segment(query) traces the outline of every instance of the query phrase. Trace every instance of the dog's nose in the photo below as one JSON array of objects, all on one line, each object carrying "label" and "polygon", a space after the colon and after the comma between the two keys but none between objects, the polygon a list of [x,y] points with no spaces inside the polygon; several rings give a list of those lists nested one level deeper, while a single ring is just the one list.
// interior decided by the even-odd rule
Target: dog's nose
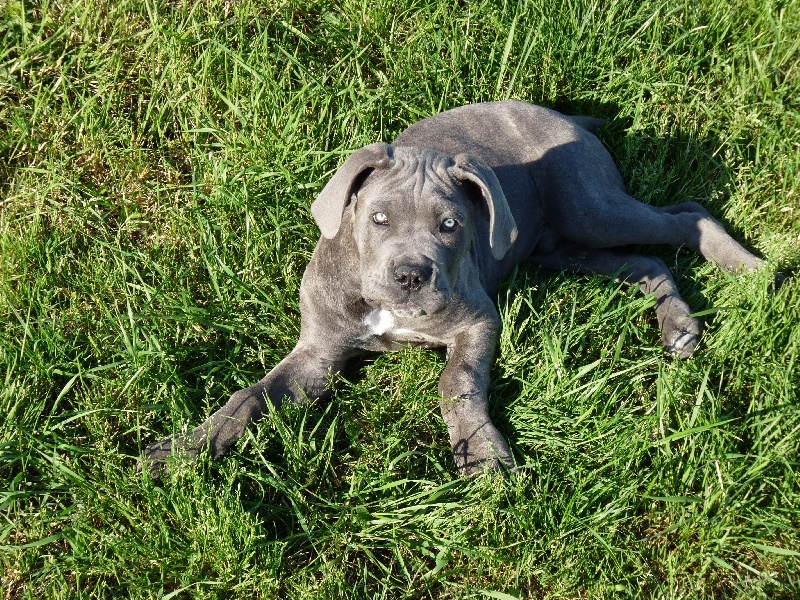
[{"label": "dog's nose", "polygon": [[401,288],[405,290],[416,291],[422,288],[428,282],[431,277],[432,271],[430,267],[419,265],[398,265],[394,271],[394,278]]}]

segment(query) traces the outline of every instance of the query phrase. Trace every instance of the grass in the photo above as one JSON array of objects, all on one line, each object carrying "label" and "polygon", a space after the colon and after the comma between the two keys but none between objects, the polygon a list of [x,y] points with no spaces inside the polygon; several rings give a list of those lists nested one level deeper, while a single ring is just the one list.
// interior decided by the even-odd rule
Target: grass
[{"label": "grass", "polygon": [[[796,270],[800,257],[800,9],[798,1],[455,2],[451,0],[218,2],[6,0],[0,8],[0,425],[0,598],[23,598],[800,598],[800,367],[800,292],[795,279],[772,292],[772,272]],[[695,358],[677,362],[662,354],[651,301],[608,281],[521,267],[497,298],[505,326],[492,391],[494,418],[530,475],[513,479],[456,477],[435,397],[441,355],[412,349],[358,361],[332,401],[273,414],[253,428],[228,459],[178,470],[160,486],[134,471],[143,444],[199,423],[234,391],[258,379],[291,349],[299,331],[298,286],[318,233],[307,207],[343,158],[359,145],[391,138],[418,118],[466,103],[510,97],[611,120],[602,134],[632,193],[650,204],[701,201],[744,243],[769,260],[767,271],[733,279],[681,249],[655,249],[673,268],[686,300],[706,317],[706,331]]]}]

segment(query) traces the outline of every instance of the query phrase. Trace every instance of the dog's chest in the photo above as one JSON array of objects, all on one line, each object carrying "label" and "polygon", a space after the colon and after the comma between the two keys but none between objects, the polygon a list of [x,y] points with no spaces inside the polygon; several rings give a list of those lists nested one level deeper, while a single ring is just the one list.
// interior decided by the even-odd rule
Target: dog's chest
[{"label": "dog's chest", "polygon": [[439,347],[445,345],[444,341],[436,337],[403,325],[402,319],[395,316],[392,312],[382,309],[374,309],[363,318],[363,324],[366,330],[359,338],[367,349],[395,349],[399,346],[408,344],[431,347]]}]

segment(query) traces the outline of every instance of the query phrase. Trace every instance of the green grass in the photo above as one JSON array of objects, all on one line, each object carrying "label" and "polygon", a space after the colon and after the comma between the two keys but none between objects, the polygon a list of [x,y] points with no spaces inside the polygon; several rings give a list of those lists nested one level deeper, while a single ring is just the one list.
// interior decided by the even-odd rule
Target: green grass
[{"label": "green grass", "polygon": [[[0,4],[0,571],[0,598],[736,598],[800,598],[800,288],[794,279],[773,293],[771,273],[800,265],[800,2],[793,0],[457,2],[453,0],[216,2],[7,0]],[[178,470],[158,486],[134,469],[143,444],[197,424],[236,390],[253,382],[291,350],[299,330],[298,286],[318,233],[307,207],[346,154],[364,144],[391,138],[417,119],[464,103],[512,97],[610,120],[602,135],[633,194],[651,204],[701,201],[737,238],[770,261],[767,271],[738,278],[727,276],[683,249],[655,249],[672,266],[687,302],[706,315],[706,331],[695,357],[681,363],[662,354],[651,300],[607,281],[521,267],[497,298],[505,326],[492,391],[494,418],[528,472],[527,477],[460,479],[454,472],[435,394],[442,356],[412,349],[358,361],[332,401],[274,414],[252,428],[229,458]]]}]

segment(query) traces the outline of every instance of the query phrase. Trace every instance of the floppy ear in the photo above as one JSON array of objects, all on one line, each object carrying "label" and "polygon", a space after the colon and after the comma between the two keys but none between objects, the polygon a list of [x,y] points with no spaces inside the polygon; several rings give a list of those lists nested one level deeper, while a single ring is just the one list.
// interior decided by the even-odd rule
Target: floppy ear
[{"label": "floppy ear", "polygon": [[391,147],[385,143],[375,143],[364,147],[351,154],[333,175],[311,206],[311,212],[324,237],[330,239],[337,235],[345,208],[350,202],[352,194],[363,174],[369,169],[390,167],[394,162],[391,153]]},{"label": "floppy ear", "polygon": [[518,234],[517,227],[499,182],[493,170],[478,158],[467,154],[457,154],[455,158],[455,165],[450,168],[450,174],[458,180],[471,182],[479,187],[489,213],[490,235],[490,247],[492,255],[496,260],[501,260],[515,241]]}]

